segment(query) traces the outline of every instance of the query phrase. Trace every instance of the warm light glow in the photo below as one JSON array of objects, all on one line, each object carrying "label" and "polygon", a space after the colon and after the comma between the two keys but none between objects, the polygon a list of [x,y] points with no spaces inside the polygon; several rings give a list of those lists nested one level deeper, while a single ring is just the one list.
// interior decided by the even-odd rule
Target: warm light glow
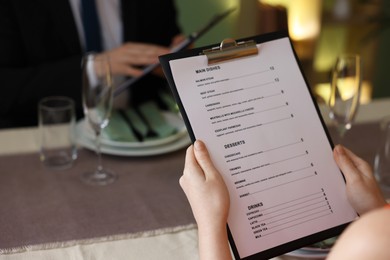
[{"label": "warm light glow", "polygon": [[305,40],[310,40],[317,37],[319,35],[321,26],[321,18],[322,0],[296,0],[292,1],[284,0],[259,0],[260,3],[272,5],[277,6],[277,5],[284,6],[288,11],[288,27],[291,38],[296,41]]},{"label": "warm light glow", "polygon": [[265,4],[272,5],[276,6],[277,5],[283,6],[287,8],[288,8],[290,0],[259,0],[259,2]]},{"label": "warm light glow", "polygon": [[219,1],[224,4],[223,5],[223,6],[226,10],[230,8],[239,7],[239,0],[226,0],[224,1]]},{"label": "warm light glow", "polygon": [[336,82],[336,85],[340,91],[340,93],[339,93],[342,100],[346,100],[350,99],[354,96],[357,91],[358,81],[358,79],[354,77],[346,77],[344,78],[338,78]]},{"label": "warm light glow", "polygon": [[322,0],[294,0],[293,4],[290,5],[288,11],[288,26],[290,35],[292,39],[296,41],[305,40],[316,38],[319,34],[321,25],[320,26],[321,18],[321,8]]},{"label": "warm light glow", "polygon": [[[363,81],[362,83],[360,99],[360,103],[362,104],[366,104],[370,102],[372,97],[372,87],[371,83],[367,81]],[[320,83],[322,84],[317,84],[314,89],[315,94],[320,97],[326,103],[328,103],[330,95],[330,83]],[[347,94],[351,92],[352,91],[348,91],[348,87],[347,86],[346,91],[342,91],[343,98],[351,94]]]}]

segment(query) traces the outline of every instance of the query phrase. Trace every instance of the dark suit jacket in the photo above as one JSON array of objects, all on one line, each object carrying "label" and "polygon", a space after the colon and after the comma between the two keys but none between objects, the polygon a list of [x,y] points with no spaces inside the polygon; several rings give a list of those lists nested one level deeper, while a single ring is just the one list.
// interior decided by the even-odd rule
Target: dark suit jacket
[{"label": "dark suit jacket", "polygon": [[[0,127],[13,127],[37,124],[37,103],[42,97],[54,95],[62,95],[71,97],[76,100],[78,117],[82,116],[81,103],[81,67],[82,51],[71,8],[68,0],[0,0]],[[172,0],[121,0],[124,41],[133,41],[154,43],[167,46],[171,43],[171,39],[180,32],[176,22],[176,12]],[[144,86],[156,87],[146,79],[141,83],[133,89],[139,92],[153,92],[144,90]]]}]

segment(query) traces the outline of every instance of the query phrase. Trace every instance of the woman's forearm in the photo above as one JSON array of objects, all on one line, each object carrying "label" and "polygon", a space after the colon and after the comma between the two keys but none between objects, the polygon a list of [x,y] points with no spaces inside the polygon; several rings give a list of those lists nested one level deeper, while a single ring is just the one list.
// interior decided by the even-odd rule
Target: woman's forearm
[{"label": "woman's forearm", "polygon": [[199,237],[199,250],[200,260],[231,260],[232,258],[230,248],[228,243],[228,239],[226,225],[221,225],[217,227],[199,227],[198,233]]}]

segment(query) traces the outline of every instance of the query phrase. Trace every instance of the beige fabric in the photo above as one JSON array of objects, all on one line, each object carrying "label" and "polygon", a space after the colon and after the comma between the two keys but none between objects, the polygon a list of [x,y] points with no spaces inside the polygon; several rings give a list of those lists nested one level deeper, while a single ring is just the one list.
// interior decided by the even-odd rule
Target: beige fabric
[{"label": "beige fabric", "polygon": [[62,248],[42,250],[29,250],[25,252],[6,255],[0,255],[0,259],[5,260],[17,260],[21,259],[36,260],[85,260],[132,259],[168,259],[187,260],[198,259],[197,244],[197,232],[195,228],[179,231],[178,232],[158,235],[150,237],[130,238],[111,241],[101,242],[90,244],[80,244]]}]

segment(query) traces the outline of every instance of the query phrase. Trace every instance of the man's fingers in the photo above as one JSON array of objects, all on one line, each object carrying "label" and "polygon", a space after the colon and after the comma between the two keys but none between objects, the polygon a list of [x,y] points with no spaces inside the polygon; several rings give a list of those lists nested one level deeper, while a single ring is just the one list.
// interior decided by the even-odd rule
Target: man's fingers
[{"label": "man's fingers", "polygon": [[126,58],[125,63],[129,65],[141,66],[145,66],[158,63],[159,62],[158,57],[160,55],[136,55],[130,56],[129,54]]},{"label": "man's fingers", "polygon": [[129,66],[126,66],[124,70],[124,75],[129,76],[135,77],[140,76],[141,76],[143,72],[141,71],[143,70],[139,69]]},{"label": "man's fingers", "polygon": [[147,66],[152,64],[156,64],[159,62],[158,57],[159,56],[169,53],[169,49],[167,47],[156,45],[151,44],[135,43],[127,43],[123,45],[110,51],[106,52],[110,59],[113,74],[116,75],[134,76],[138,76],[142,74],[142,67]]},{"label": "man's fingers", "polygon": [[187,37],[181,34],[176,36],[175,36],[172,41],[171,44],[170,48],[171,46],[171,48],[174,47],[185,40],[186,38]]},{"label": "man's fingers", "polygon": [[125,45],[126,51],[132,55],[137,56],[143,55],[146,56],[158,56],[166,54],[170,52],[169,48],[162,46],[152,44],[134,43],[129,43]]}]

